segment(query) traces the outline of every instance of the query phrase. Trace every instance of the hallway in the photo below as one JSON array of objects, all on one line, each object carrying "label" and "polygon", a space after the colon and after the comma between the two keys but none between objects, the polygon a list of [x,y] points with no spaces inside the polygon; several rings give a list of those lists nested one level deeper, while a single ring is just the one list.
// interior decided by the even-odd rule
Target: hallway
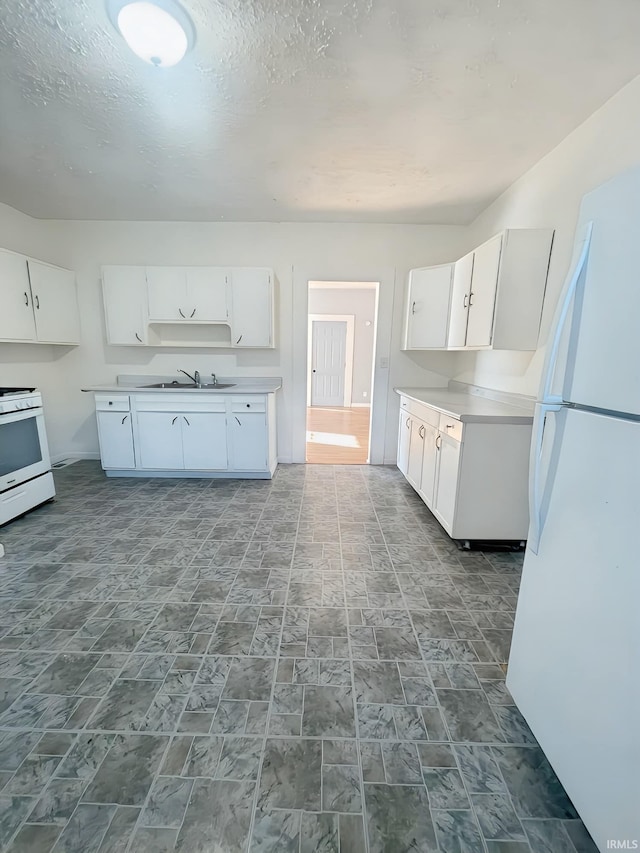
[{"label": "hallway", "polygon": [[307,432],[306,459],[307,463],[332,464],[367,464],[369,451],[370,407],[307,407]]}]

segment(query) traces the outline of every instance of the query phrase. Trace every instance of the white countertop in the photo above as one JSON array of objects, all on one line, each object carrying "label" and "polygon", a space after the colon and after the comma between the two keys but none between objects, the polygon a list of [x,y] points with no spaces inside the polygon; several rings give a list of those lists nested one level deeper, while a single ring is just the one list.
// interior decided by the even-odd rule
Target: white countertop
[{"label": "white countertop", "polygon": [[117,383],[84,387],[81,391],[104,393],[141,394],[148,393],[173,393],[234,395],[243,394],[263,394],[274,393],[282,387],[282,381],[280,377],[254,378],[244,377],[240,378],[226,377],[218,377],[218,381],[222,384],[233,383],[232,387],[224,388],[209,387],[203,388],[197,388],[193,386],[182,386],[159,388],[150,388],[142,386],[162,382],[171,382],[174,378],[150,376],[139,377],[120,377]]},{"label": "white countertop", "polygon": [[430,388],[398,387],[393,389],[400,395],[426,405],[463,422],[511,423],[515,424],[533,424],[534,404],[523,401],[523,405],[514,405],[473,394],[450,390],[446,388]]}]

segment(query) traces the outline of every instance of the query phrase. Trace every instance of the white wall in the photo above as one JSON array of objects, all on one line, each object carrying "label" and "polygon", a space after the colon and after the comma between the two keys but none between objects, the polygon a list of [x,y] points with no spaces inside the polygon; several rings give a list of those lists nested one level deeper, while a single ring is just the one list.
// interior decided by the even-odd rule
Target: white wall
[{"label": "white wall", "polygon": [[[0,204],[0,246],[77,269],[84,343],[78,348],[0,344],[0,383],[5,384],[36,384],[43,389],[52,454],[96,453],[97,439],[91,396],[79,392],[86,385],[112,381],[118,373],[173,373],[179,366],[232,375],[283,376],[284,384],[279,411],[279,453],[283,461],[304,459],[306,384],[307,293],[309,280],[380,281],[380,292],[371,458],[391,462],[395,459],[397,403],[393,385],[445,385],[449,377],[509,391],[536,395],[543,354],[485,353],[474,354],[440,353],[410,354],[399,351],[406,275],[411,267],[447,262],[504,227],[555,227],[556,235],[541,334],[543,343],[568,263],[581,195],[609,177],[640,160],[640,81],[637,77],[509,189],[467,229],[446,226],[267,223],[156,223],[36,221]],[[275,351],[218,352],[106,347],[99,281],[100,264],[196,264],[261,265],[274,267],[279,281],[277,347]],[[380,368],[382,358],[390,358],[389,369]]]},{"label": "white wall", "polygon": [[[390,358],[389,368],[378,370],[374,422],[376,461],[394,461],[398,404],[393,385],[445,385],[455,368],[437,354],[423,358],[412,358],[399,351],[405,278],[410,267],[440,262],[462,250],[465,229],[451,226],[422,226],[267,223],[34,222],[8,209],[13,228],[6,239],[0,233],[0,246],[29,252],[45,260],[71,266],[77,273],[83,345],[59,352],[59,348],[0,344],[0,373],[10,381],[32,382],[43,388],[52,455],[58,456],[72,453],[91,454],[98,450],[92,396],[80,393],[82,387],[113,381],[119,373],[174,374],[178,367],[221,375],[282,376],[285,384],[279,398],[278,429],[280,459],[304,461],[306,390],[306,337],[308,280],[380,281],[380,324],[377,358]],[[277,349],[270,351],[230,351],[111,347],[106,346],[100,284],[101,264],[180,264],[265,265],[275,268],[277,282]]]},{"label": "white wall", "polygon": [[309,291],[308,309],[310,314],[345,315],[354,315],[354,323],[353,372],[351,402],[354,405],[367,405],[371,402],[373,355],[374,346],[376,297],[375,288],[365,289],[346,289],[329,288],[325,289],[312,287]]},{"label": "white wall", "polygon": [[580,201],[584,194],[621,171],[640,162],[640,76],[620,91],[513,185],[476,219],[469,230],[468,249],[507,227],[551,227],[556,228],[540,336],[540,347],[536,353],[487,352],[461,355],[457,379],[482,386],[536,396],[544,357],[544,347],[559,294],[569,265]]}]

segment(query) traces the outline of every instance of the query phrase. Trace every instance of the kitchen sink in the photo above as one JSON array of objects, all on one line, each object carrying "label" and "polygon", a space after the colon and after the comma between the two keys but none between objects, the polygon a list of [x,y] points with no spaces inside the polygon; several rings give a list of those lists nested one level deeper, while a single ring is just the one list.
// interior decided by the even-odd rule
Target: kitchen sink
[{"label": "kitchen sink", "polygon": [[152,389],[152,388],[165,389],[181,389],[204,390],[210,391],[235,387],[235,383],[228,383],[204,384],[197,386],[192,383],[173,381],[171,382],[151,384],[138,387]]}]

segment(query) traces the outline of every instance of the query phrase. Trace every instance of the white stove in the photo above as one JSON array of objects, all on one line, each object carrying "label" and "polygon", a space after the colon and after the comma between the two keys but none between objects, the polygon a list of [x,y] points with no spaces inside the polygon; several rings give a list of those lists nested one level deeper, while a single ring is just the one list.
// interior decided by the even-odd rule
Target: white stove
[{"label": "white stove", "polygon": [[0,388],[0,526],[54,497],[55,491],[45,429],[41,394],[32,388]]}]

